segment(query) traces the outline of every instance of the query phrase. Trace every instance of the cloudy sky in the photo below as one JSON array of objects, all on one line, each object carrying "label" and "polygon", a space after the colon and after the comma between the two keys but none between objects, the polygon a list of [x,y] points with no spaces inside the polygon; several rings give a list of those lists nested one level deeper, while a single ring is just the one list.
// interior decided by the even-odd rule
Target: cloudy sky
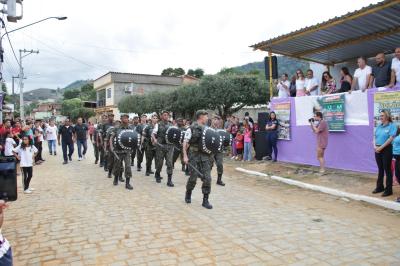
[{"label": "cloudy sky", "polygon": [[[152,74],[160,74],[163,69],[169,67],[183,67],[184,69],[200,67],[210,74],[218,72],[221,68],[235,66],[262,60],[264,53],[252,51],[248,46],[255,43],[356,10],[376,1],[364,0],[343,0],[331,1],[309,0],[300,1],[292,0],[269,1],[261,0],[238,1],[234,0],[207,0],[201,1],[157,0],[136,1],[128,0],[115,0],[111,1],[99,0],[24,0],[24,18],[17,23],[7,23],[7,31],[50,16],[69,16],[66,21],[49,20],[25,29],[10,34],[11,42],[17,54],[19,49],[38,49],[41,53],[29,55],[22,60],[26,75],[25,89],[30,90],[38,88],[61,88],[78,79],[94,79],[109,71],[130,72]],[[18,65],[12,53],[8,40],[4,39],[5,61],[3,67],[3,76],[11,89],[11,75],[18,76]]]}]

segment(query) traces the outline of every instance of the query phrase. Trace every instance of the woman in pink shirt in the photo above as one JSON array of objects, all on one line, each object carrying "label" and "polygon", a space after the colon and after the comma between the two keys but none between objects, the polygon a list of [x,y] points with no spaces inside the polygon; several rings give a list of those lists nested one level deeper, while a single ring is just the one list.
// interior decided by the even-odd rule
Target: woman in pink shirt
[{"label": "woman in pink shirt", "polygon": [[244,123],[244,161],[251,161],[252,157],[252,130],[248,120],[245,120]]}]

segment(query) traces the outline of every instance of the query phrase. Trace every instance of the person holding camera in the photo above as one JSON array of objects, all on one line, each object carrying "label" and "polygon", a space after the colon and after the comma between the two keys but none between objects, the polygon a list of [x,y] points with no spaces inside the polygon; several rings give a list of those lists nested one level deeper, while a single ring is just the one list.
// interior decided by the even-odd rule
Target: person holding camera
[{"label": "person holding camera", "polygon": [[322,112],[316,111],[314,117],[310,119],[309,120],[310,125],[317,138],[317,158],[320,164],[320,174],[325,174],[325,163],[324,154],[328,144],[329,129],[328,124],[324,119],[323,121],[323,116]]},{"label": "person holding camera", "polygon": [[12,252],[11,247],[9,243],[6,238],[2,235],[1,229],[3,224],[4,215],[4,211],[7,206],[6,202],[4,200],[0,200],[0,265],[5,266],[11,266],[13,265]]}]

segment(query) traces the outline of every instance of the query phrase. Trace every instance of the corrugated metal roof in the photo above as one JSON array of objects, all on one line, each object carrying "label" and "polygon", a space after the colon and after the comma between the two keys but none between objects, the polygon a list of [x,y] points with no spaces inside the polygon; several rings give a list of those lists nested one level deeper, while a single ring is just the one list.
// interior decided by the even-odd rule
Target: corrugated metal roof
[{"label": "corrugated metal roof", "polygon": [[365,7],[361,9],[333,19],[283,35],[249,46],[257,50],[270,51],[274,53],[327,64],[334,64],[352,59],[361,55],[370,56],[382,51],[386,52],[390,52],[400,45],[400,0],[387,0]]}]

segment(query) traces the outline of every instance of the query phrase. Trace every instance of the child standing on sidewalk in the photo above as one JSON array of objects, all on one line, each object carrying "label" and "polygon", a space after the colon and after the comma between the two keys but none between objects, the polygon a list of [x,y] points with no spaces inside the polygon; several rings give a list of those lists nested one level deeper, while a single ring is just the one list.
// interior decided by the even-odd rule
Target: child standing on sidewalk
[{"label": "child standing on sidewalk", "polygon": [[22,143],[18,147],[13,150],[14,154],[20,162],[21,170],[23,175],[23,179],[24,193],[29,194],[34,190],[33,188],[29,188],[29,185],[33,175],[33,164],[34,158],[38,152],[37,148],[33,145],[32,141],[28,136],[24,136],[22,139]]},{"label": "child standing on sidewalk", "polygon": [[252,159],[252,129],[250,125],[248,120],[245,120],[244,123],[244,161],[251,161]]},{"label": "child standing on sidewalk", "polygon": [[243,130],[244,129],[240,128],[236,135],[235,140],[237,155],[235,158],[235,160],[240,160],[240,162],[243,158],[244,139]]}]

